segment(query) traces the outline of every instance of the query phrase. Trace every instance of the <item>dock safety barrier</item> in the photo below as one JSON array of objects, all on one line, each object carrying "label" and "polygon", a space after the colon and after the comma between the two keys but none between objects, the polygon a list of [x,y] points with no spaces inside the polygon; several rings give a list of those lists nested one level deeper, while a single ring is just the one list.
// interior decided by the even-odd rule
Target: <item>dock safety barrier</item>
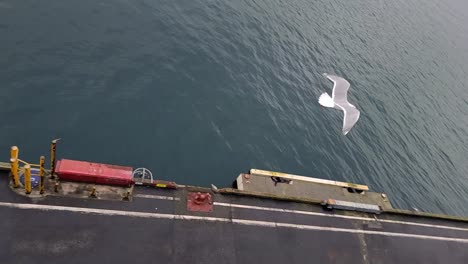
[{"label": "dock safety barrier", "polygon": [[31,166],[29,164],[25,164],[23,168],[24,168],[24,182],[25,192],[26,194],[30,194],[32,190],[31,181]]},{"label": "dock safety barrier", "polygon": [[56,157],[56,148],[57,142],[61,139],[59,138],[51,141],[50,154],[50,160],[51,176],[52,180],[55,176],[54,175],[55,171]]},{"label": "dock safety barrier", "polygon": [[[20,184],[19,174],[23,171],[24,181],[23,186],[24,186],[26,194],[30,194],[32,191],[31,175],[39,176],[40,183],[39,184],[39,190],[40,194],[44,194],[44,185],[45,181],[44,178],[46,173],[45,166],[45,157],[41,156],[39,160],[39,164],[34,164],[24,161],[19,158],[19,148],[16,146],[12,146],[10,150],[10,169],[12,177],[13,185],[14,188],[18,188]],[[31,171],[32,167],[38,167],[38,173],[33,174]],[[55,155],[55,145],[57,140],[53,140],[52,143],[54,151],[54,157]],[[20,163],[23,165],[20,169]]]}]

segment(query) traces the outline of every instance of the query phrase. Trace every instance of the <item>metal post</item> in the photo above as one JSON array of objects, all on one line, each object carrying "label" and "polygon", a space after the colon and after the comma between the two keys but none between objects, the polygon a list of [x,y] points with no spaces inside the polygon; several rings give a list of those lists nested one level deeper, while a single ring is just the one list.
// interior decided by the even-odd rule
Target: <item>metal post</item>
[{"label": "metal post", "polygon": [[16,146],[12,146],[11,149],[10,154],[11,172],[11,173],[13,177],[13,184],[16,189],[19,185],[18,164],[19,148]]},{"label": "metal post", "polygon": [[55,139],[51,141],[51,151],[50,155],[51,155],[50,159],[51,177],[53,180],[55,171],[56,155],[56,145],[60,138],[59,139]]},{"label": "metal post", "polygon": [[45,157],[41,155],[39,164],[40,166],[39,170],[40,180],[40,186],[39,191],[40,189],[40,194],[43,194],[44,192],[44,181],[45,169],[44,171]]},{"label": "metal post", "polygon": [[26,194],[30,194],[32,189],[31,184],[31,166],[29,164],[25,164],[23,168],[24,168],[24,182],[25,190]]},{"label": "metal post", "polygon": [[11,173],[13,177],[13,185],[16,189],[19,185],[19,179],[18,164],[18,160],[16,158],[12,158],[10,159],[11,167]]},{"label": "metal post", "polygon": [[11,149],[11,154],[10,158],[14,159],[18,159],[19,150],[17,146],[12,146]]}]

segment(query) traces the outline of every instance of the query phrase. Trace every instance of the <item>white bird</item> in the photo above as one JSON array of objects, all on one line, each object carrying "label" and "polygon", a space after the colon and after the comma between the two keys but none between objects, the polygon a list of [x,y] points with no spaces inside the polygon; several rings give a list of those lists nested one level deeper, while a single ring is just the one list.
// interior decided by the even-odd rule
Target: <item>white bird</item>
[{"label": "white bird", "polygon": [[331,98],[328,93],[323,93],[319,98],[319,102],[322,106],[329,107],[341,110],[344,112],[344,116],[343,127],[342,131],[345,136],[348,133],[358,120],[360,115],[360,113],[354,105],[350,104],[347,100],[347,92],[350,86],[349,82],[343,78],[325,73],[323,75],[334,83],[333,89]]}]

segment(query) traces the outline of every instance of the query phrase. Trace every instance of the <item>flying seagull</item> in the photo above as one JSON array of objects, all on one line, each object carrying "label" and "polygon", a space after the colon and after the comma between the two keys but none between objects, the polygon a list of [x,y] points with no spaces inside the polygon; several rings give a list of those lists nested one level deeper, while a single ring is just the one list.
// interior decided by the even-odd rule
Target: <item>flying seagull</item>
[{"label": "flying seagull", "polygon": [[322,106],[329,107],[341,110],[344,112],[344,116],[343,127],[342,131],[345,136],[348,133],[358,120],[360,115],[360,113],[354,105],[350,104],[347,100],[347,92],[350,86],[349,82],[343,78],[325,73],[323,75],[334,83],[333,89],[331,98],[328,93],[323,93],[319,98],[319,102]]}]

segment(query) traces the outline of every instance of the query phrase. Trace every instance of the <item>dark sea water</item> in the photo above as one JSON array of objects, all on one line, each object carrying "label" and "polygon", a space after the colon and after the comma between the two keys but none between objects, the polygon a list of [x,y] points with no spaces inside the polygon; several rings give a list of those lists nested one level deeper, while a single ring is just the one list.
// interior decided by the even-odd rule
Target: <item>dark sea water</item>
[{"label": "dark sea water", "polygon": [[[59,157],[149,168],[159,179],[169,179],[183,184],[228,186],[240,172],[253,168],[281,171],[314,177],[367,184],[373,190],[387,193],[396,207],[468,216],[468,19],[468,2],[460,0],[328,1],[300,0],[285,1],[275,0],[189,0],[79,0],[0,0],[0,147],[2,160],[7,161],[10,145],[19,145],[22,159],[33,160],[48,152],[49,142],[56,137],[64,138],[59,147]],[[324,72],[335,73],[348,79],[351,84],[349,100],[361,110],[361,119],[346,137],[341,134],[342,112],[319,106],[317,99],[322,92],[331,90],[332,84],[322,76]]]}]

